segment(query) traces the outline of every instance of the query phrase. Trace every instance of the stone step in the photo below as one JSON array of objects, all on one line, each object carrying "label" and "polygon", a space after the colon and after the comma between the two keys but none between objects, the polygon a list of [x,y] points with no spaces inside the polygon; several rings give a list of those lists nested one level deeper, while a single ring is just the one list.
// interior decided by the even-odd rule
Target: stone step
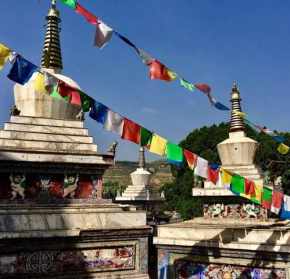
[{"label": "stone step", "polygon": [[0,146],[2,147],[18,149],[32,150],[36,151],[37,150],[45,150],[58,152],[59,151],[65,151],[69,153],[77,151],[84,151],[97,152],[97,146],[93,144],[70,143],[54,142],[37,141],[29,140],[16,140],[6,139],[0,138]]},{"label": "stone step", "polygon": [[8,122],[4,124],[4,130],[13,131],[29,132],[42,133],[56,134],[67,135],[72,135],[87,136],[88,134],[88,130],[83,128],[71,128],[67,127],[49,126],[40,126],[29,124],[21,124]]},{"label": "stone step", "polygon": [[26,140],[44,141],[51,142],[51,141],[56,142],[80,143],[89,143],[87,144],[93,143],[93,138],[88,136],[81,136],[67,135],[47,134],[42,133],[28,132],[12,131],[0,130],[0,138],[5,139]]},{"label": "stone step", "polygon": [[42,125],[49,126],[71,127],[76,128],[82,128],[84,127],[84,123],[83,121],[65,120],[54,119],[46,118],[31,117],[25,116],[11,116],[10,121],[10,122],[14,123],[23,124]]}]

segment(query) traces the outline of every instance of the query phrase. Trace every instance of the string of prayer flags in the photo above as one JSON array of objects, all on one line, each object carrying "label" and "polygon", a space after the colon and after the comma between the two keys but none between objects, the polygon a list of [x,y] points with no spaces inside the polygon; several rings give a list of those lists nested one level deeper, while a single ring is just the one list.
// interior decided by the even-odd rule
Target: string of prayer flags
[{"label": "string of prayer flags", "polygon": [[0,70],[2,70],[8,59],[11,53],[11,50],[3,44],[0,43]]},{"label": "string of prayer flags", "polygon": [[194,168],[194,175],[202,177],[206,179],[208,178],[208,161],[203,158],[198,156],[197,158],[195,170]]},{"label": "string of prayer flags", "polygon": [[183,161],[183,149],[178,145],[168,142],[167,141],[166,150],[166,154],[167,160],[173,163],[181,164]]},{"label": "string of prayer flags", "polygon": [[235,193],[236,195],[240,195],[245,193],[245,178],[237,174],[235,174],[232,176],[231,183],[231,188],[230,186],[231,191]]},{"label": "string of prayer flags", "polygon": [[124,119],[121,115],[117,113],[110,110],[109,109],[106,116],[106,120],[104,125],[104,129],[105,129],[108,131],[114,132],[120,135],[121,136],[123,131]]},{"label": "string of prayer flags", "polygon": [[38,67],[30,62],[19,55],[17,55],[17,56],[8,75],[7,76],[9,79],[22,85],[23,85],[31,78],[33,74],[37,69]]},{"label": "string of prayer flags", "polygon": [[143,146],[147,147],[148,148],[150,147],[153,135],[153,133],[145,128],[143,127],[141,127],[140,136],[140,145]]},{"label": "string of prayer flags", "polygon": [[290,219],[290,196],[284,195],[283,200],[283,201],[279,217],[284,220],[289,219]]},{"label": "string of prayer flags", "polygon": [[132,47],[137,53],[138,54],[139,54],[139,50],[136,46],[136,45],[132,43],[129,39],[119,33],[120,32],[114,31],[115,34],[124,42],[128,45]]},{"label": "string of prayer flags", "polygon": [[265,208],[270,210],[271,209],[272,199],[272,191],[273,193],[272,189],[265,187],[263,187],[262,200],[262,206]]},{"label": "string of prayer flags", "polygon": [[111,39],[113,34],[113,29],[100,20],[96,26],[95,40],[94,44],[99,48],[103,48]]},{"label": "string of prayer flags", "polygon": [[196,89],[195,88],[194,84],[191,83],[182,78],[180,80],[180,85],[187,89],[188,90],[192,92]]},{"label": "string of prayer flags", "polygon": [[133,142],[137,144],[141,143],[140,142],[140,138],[141,126],[136,123],[126,118],[124,118],[124,124],[123,129],[122,138]]},{"label": "string of prayer flags", "polygon": [[108,109],[109,111],[108,107],[107,107],[101,103],[98,102],[94,100],[91,105],[91,110],[90,108],[89,116],[93,119],[102,124],[106,124],[105,123],[107,117]]},{"label": "string of prayer flags", "polygon": [[98,24],[98,18],[93,14],[86,9],[78,3],[77,2],[75,11],[84,17],[87,21],[88,22],[91,24],[96,25]]},{"label": "string of prayer flags", "polygon": [[151,80],[157,79],[167,81],[171,81],[175,79],[176,79],[177,75],[170,70],[164,65],[162,63],[155,59],[147,64],[149,67],[149,75]]},{"label": "string of prayer flags", "polygon": [[149,149],[150,152],[157,154],[161,156],[163,156],[165,153],[167,140],[164,138],[154,133],[152,137]]},{"label": "string of prayer flags", "polygon": [[279,191],[275,191],[274,189],[272,196],[271,212],[272,212],[278,215],[281,209],[283,201],[283,196],[285,195],[281,192]]},{"label": "string of prayer flags", "polygon": [[63,4],[64,4],[73,9],[76,9],[77,3],[77,1],[75,0],[61,0]]},{"label": "string of prayer flags", "polygon": [[195,168],[197,161],[197,155],[188,150],[184,149],[183,152],[185,158],[187,162],[189,168],[193,170]]},{"label": "string of prayer flags", "polygon": [[289,146],[285,145],[284,143],[280,143],[277,149],[278,152],[284,155],[286,155],[289,151],[290,147],[289,149]]}]

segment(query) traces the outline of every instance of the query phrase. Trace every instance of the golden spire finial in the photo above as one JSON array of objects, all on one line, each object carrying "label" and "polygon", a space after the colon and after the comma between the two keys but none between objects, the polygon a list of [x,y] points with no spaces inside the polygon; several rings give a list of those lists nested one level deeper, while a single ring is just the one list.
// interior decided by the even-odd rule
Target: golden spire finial
[{"label": "golden spire finial", "polygon": [[61,71],[63,67],[62,64],[62,60],[60,42],[59,34],[60,32],[59,23],[61,22],[59,12],[56,7],[56,0],[51,0],[51,6],[49,10],[48,14],[46,18],[47,22],[46,27],[46,32],[41,63],[43,68],[51,69],[57,72]]},{"label": "golden spire finial", "polygon": [[241,103],[240,93],[238,89],[237,83],[236,80],[233,84],[231,95],[231,103],[232,101],[231,112],[230,131],[231,132],[240,131],[244,131],[245,129],[243,119],[238,113],[242,112],[241,106],[240,102]]}]

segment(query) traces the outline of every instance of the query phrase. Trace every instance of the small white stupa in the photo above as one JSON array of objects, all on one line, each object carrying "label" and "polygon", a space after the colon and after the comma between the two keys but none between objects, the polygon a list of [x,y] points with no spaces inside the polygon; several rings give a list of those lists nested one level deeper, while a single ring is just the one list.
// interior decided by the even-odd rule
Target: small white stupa
[{"label": "small white stupa", "polygon": [[163,200],[158,191],[154,189],[150,185],[150,181],[152,174],[146,169],[145,162],[144,148],[140,146],[139,155],[139,166],[135,171],[130,174],[132,182],[132,185],[128,186],[121,196],[117,196],[116,199],[118,201],[154,201]]}]

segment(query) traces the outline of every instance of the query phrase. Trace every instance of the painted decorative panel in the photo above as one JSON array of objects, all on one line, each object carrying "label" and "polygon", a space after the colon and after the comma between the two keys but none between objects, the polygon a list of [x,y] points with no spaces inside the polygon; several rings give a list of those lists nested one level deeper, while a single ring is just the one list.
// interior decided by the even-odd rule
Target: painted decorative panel
[{"label": "painted decorative panel", "polygon": [[0,274],[40,274],[57,272],[58,273],[65,273],[74,271],[77,272],[89,272],[110,271],[135,269],[135,246],[121,246],[123,247],[111,248],[103,248],[79,250],[55,251],[40,251],[29,253],[23,253],[16,255],[4,256],[0,256]]}]

